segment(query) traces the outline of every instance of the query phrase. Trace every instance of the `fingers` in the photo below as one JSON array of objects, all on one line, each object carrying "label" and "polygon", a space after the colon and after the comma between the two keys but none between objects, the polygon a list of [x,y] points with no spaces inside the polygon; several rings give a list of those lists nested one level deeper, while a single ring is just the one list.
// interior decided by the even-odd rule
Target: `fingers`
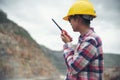
[{"label": "fingers", "polygon": [[62,40],[65,40],[65,36],[66,35],[62,34],[61,35]]},{"label": "fingers", "polygon": [[61,37],[64,38],[69,38],[65,35],[67,34],[61,33]]},{"label": "fingers", "polygon": [[66,39],[64,34],[62,32],[61,34],[61,38],[64,43],[66,43]]},{"label": "fingers", "polygon": [[62,36],[61,37],[61,38],[64,42],[65,38]]},{"label": "fingers", "polygon": [[61,32],[61,36],[65,36],[64,32]]},{"label": "fingers", "polygon": [[63,33],[61,34],[61,38],[64,43],[71,42],[69,37]]},{"label": "fingers", "polygon": [[62,35],[65,37],[70,39],[70,41],[72,41],[72,37],[64,30],[62,30]]}]

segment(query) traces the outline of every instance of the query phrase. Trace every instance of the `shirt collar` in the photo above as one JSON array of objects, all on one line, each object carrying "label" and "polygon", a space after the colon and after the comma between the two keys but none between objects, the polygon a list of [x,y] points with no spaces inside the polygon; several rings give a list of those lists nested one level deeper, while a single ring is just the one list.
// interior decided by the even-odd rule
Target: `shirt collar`
[{"label": "shirt collar", "polygon": [[80,35],[79,37],[79,41],[85,40],[83,39],[88,36],[92,33],[94,32],[94,28],[90,28],[90,30],[86,33],[84,35]]}]

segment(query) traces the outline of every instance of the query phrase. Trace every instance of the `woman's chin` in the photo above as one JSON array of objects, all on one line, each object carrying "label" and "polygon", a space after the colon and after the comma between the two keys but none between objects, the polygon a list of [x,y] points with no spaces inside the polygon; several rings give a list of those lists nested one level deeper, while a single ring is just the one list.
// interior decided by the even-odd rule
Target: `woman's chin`
[{"label": "woman's chin", "polygon": [[78,32],[78,30],[74,29],[73,30],[74,32]]}]

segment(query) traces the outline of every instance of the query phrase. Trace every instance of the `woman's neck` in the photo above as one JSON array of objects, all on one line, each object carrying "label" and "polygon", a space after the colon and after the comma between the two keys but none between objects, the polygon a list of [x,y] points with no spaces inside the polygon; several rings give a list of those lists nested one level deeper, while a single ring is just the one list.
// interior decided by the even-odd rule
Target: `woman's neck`
[{"label": "woman's neck", "polygon": [[81,35],[82,36],[87,33],[89,32],[90,28],[91,27],[85,27],[84,29],[79,31]]}]

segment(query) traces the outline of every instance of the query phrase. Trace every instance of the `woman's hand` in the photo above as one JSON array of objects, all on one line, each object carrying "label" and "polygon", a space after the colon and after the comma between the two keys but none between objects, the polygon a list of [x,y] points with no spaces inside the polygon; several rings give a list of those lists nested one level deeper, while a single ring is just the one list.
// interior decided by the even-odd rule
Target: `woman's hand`
[{"label": "woman's hand", "polygon": [[65,43],[71,42],[72,40],[72,38],[67,34],[63,31],[62,30],[61,37],[62,41]]}]

